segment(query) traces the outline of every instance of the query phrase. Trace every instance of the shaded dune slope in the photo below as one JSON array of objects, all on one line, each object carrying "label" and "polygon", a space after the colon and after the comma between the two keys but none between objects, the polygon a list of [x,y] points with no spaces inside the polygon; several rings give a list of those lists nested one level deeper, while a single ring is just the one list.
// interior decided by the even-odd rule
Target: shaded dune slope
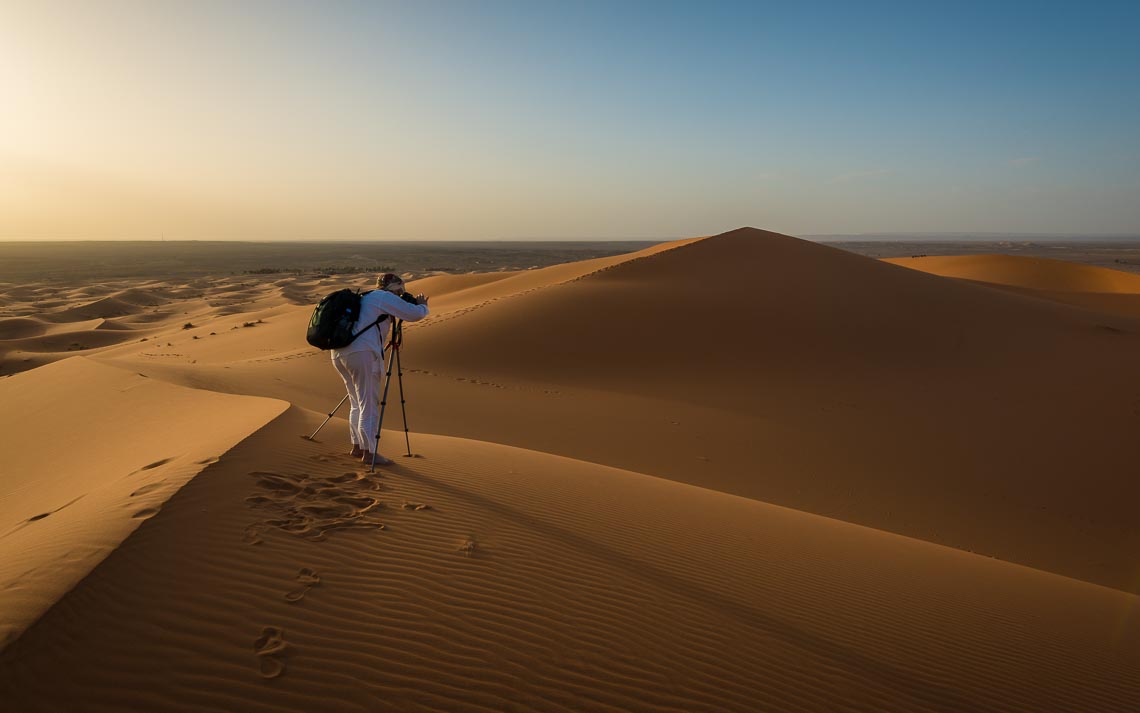
[{"label": "shaded dune slope", "polygon": [[[63,710],[82,700],[84,710],[403,711],[535,710],[802,711],[1127,710],[1140,692],[1135,596],[937,546],[656,478],[503,446],[415,434],[415,448],[425,457],[403,460],[381,476],[367,476],[323,447],[297,438],[321,418],[292,408],[191,481],[16,643],[0,654],[0,694],[20,711]],[[365,510],[357,524],[382,523],[386,529],[330,529],[314,539],[316,523],[352,519]],[[281,634],[285,648],[258,656],[254,642],[266,626]]]},{"label": "shaded dune slope", "polygon": [[185,389],[76,357],[0,381],[0,430],[5,436],[5,446],[0,451],[0,647],[11,641],[109,553],[142,521],[158,512],[166,498],[221,454],[284,410],[284,402]]},{"label": "shaded dune slope", "polygon": [[[549,450],[635,469],[643,453],[670,452],[641,470],[1009,559],[1131,591],[1138,584],[1133,554],[1140,542],[1132,505],[1140,496],[1127,447],[1140,423],[1140,388],[1130,376],[1140,356],[1140,322],[948,280],[777,234],[745,228],[586,274],[579,280],[507,299],[409,330],[408,360],[438,384],[450,380],[564,390],[515,422],[560,412],[574,435]],[[446,409],[449,432],[464,434],[462,422],[477,423],[512,399],[506,387],[456,398],[453,387],[416,387],[431,403],[419,423]],[[673,410],[668,422],[645,417],[652,412],[596,402],[574,413],[573,394],[584,390],[690,404],[691,412]],[[699,451],[681,451],[668,442],[694,428],[707,438]],[[626,461],[605,460],[595,453],[634,452]]]},{"label": "shaded dune slope", "polygon": [[[490,374],[499,373],[539,381],[580,382],[621,390],[643,389],[655,394],[695,360],[704,368],[686,370],[685,380],[717,388],[700,396],[729,405],[745,405],[754,399],[732,399],[731,376],[780,375],[826,364],[897,369],[920,360],[923,368],[962,358],[953,348],[964,332],[974,338],[994,338],[985,351],[1003,348],[1001,336],[1016,328],[1018,339],[1006,347],[1012,351],[1039,345],[1022,341],[1053,339],[1060,328],[1092,328],[1092,317],[907,271],[840,250],[765,231],[744,229],[586,271],[568,284],[543,283],[543,291],[503,305],[488,305],[465,319],[449,322],[449,328],[417,334],[427,366],[445,367],[453,362]],[[1133,333],[1140,331],[1140,321],[1110,319],[1105,323]]]},{"label": "shaded dune slope", "polygon": [[16,318],[0,319],[0,340],[10,340],[38,336],[46,332],[46,326],[40,321],[35,319],[23,317],[14,317]]}]

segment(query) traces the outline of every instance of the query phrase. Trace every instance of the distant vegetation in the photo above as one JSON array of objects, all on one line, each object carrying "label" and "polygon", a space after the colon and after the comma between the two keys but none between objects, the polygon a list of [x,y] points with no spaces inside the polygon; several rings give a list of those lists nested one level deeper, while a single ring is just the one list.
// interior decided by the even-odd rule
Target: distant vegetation
[{"label": "distant vegetation", "polygon": [[388,265],[381,265],[363,266],[353,265],[349,266],[315,267],[307,270],[299,268],[277,268],[265,267],[249,270],[244,270],[243,274],[257,275],[284,274],[300,275],[309,272],[323,275],[394,272],[395,268]]},{"label": "distant vegetation", "polygon": [[298,275],[303,274],[304,270],[297,268],[271,268],[265,267],[251,270],[244,270],[243,274],[257,275],[278,274],[291,274]]},{"label": "distant vegetation", "polygon": [[376,265],[372,266],[345,266],[317,268],[315,272],[326,275],[339,274],[376,273],[393,272],[395,268],[388,265]]},{"label": "distant vegetation", "polygon": [[21,282],[50,279],[104,281],[117,278],[184,279],[208,275],[320,275],[392,272],[422,274],[435,266],[449,266],[448,272],[491,271],[542,266],[620,254],[644,248],[651,243],[640,241],[578,241],[396,242],[288,242],[154,241],[35,241],[13,242],[0,241],[0,281]]}]

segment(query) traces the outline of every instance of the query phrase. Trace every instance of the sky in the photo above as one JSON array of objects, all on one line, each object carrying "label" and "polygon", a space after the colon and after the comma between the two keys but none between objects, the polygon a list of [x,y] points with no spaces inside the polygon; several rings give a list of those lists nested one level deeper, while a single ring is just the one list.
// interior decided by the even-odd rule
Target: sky
[{"label": "sky", "polygon": [[649,239],[712,234],[747,225],[798,235],[880,232],[1005,232],[1071,234],[1140,234],[1140,7],[1138,2],[591,2],[462,2],[111,1],[0,0],[0,239]]}]

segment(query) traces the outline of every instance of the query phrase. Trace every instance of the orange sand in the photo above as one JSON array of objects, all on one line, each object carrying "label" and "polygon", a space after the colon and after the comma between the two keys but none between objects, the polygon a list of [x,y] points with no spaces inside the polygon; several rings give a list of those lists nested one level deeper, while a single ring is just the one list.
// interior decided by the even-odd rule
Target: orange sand
[{"label": "orange sand", "polygon": [[1097,311],[1140,317],[1140,275],[1087,265],[1080,265],[1051,259],[1004,255],[970,255],[888,259],[887,262],[938,275],[983,283],[1025,295],[1084,307]]},{"label": "orange sand", "polygon": [[[907,269],[764,231],[745,229],[623,256],[521,272],[425,278],[411,288],[432,293],[433,317],[409,328],[404,357],[413,457],[373,475],[345,457],[344,421],[335,418],[315,443],[304,440],[342,395],[327,356],[306,347],[301,335],[315,296],[340,285],[318,278],[212,278],[177,284],[78,285],[70,293],[35,285],[9,286],[0,300],[2,372],[0,426],[8,437],[0,462],[0,625],[10,634],[0,657],[0,696],[16,710],[345,710],[740,710],[1129,710],[1140,695],[1138,483],[1129,450],[1140,416],[1134,373],[1140,350],[1140,321],[1123,311],[1053,299],[1056,293],[1127,297],[1129,281],[1055,263],[1047,278],[984,261],[950,278]],[[385,453],[399,456],[404,434],[387,431]],[[68,424],[61,435],[43,428],[52,413]],[[695,296],[687,285],[695,274],[708,290]]]}]

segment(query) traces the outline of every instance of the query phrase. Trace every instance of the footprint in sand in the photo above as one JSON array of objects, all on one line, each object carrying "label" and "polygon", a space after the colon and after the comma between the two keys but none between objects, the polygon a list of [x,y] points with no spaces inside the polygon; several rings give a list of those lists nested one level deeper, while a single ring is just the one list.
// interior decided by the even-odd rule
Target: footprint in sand
[{"label": "footprint in sand", "polygon": [[468,557],[472,556],[475,552],[477,545],[474,536],[468,536],[459,547],[458,550]]},{"label": "footprint in sand", "polygon": [[300,586],[284,595],[285,600],[289,602],[296,602],[301,600],[312,587],[319,585],[321,580],[319,575],[311,568],[306,567],[300,569],[296,579],[299,582]]},{"label": "footprint in sand", "polygon": [[134,497],[148,493],[160,488],[164,485],[165,481],[160,481],[152,483],[143,486],[130,493],[130,497]]},{"label": "footprint in sand", "polygon": [[287,477],[274,473],[262,472],[258,471],[250,474],[258,478],[259,484],[264,488],[282,493],[293,494],[300,492],[303,488]]},{"label": "footprint in sand", "polygon": [[261,536],[264,532],[264,527],[258,524],[254,524],[247,527],[243,535],[243,541],[247,544],[256,545],[260,544],[264,541]]},{"label": "footprint in sand", "polygon": [[280,627],[270,626],[264,626],[260,636],[254,641],[254,650],[259,659],[260,672],[263,678],[271,679],[280,676],[285,671],[285,664],[279,657],[283,655],[289,645],[284,639],[284,632]]},{"label": "footprint in sand", "polygon": [[384,525],[374,519],[374,512],[382,506],[381,500],[371,494],[379,489],[379,484],[364,474],[353,472],[343,472],[337,476],[297,475],[254,471],[249,474],[256,478],[262,490],[246,497],[248,506],[265,511],[269,518],[256,524],[315,541],[324,541],[326,531],[342,529],[385,529]]}]

